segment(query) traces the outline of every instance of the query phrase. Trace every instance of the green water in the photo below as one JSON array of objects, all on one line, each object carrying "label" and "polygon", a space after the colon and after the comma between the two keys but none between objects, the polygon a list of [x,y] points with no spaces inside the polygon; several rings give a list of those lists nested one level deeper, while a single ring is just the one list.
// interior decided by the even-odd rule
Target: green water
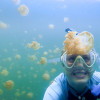
[{"label": "green water", "polygon": [[[44,0],[22,0],[17,4],[14,3],[13,0],[0,0],[0,100],[42,100],[46,89],[50,84],[53,79],[63,71],[62,67],[60,62],[54,62],[49,63],[48,61],[53,59],[60,58],[62,47],[63,49],[63,41],[65,40],[65,36],[66,34],[65,30],[67,27],[72,28],[78,32],[87,31],[91,32],[94,36],[94,45],[97,52],[100,53],[100,33],[100,12],[100,1],[98,0]],[[29,11],[27,15],[23,16],[18,12],[18,8],[23,4],[26,5],[29,10]],[[32,48],[28,48],[27,45],[28,43],[32,43],[32,41],[36,41],[40,43],[40,47],[37,51]],[[10,89],[6,89],[5,84],[8,80],[12,80],[13,82],[13,87]],[[43,64],[40,64],[41,57],[46,57],[47,61],[47,63],[42,65]],[[45,73],[49,74],[49,78],[50,79],[46,80],[43,78],[44,73]],[[38,58],[37,59],[33,61],[29,57],[33,55],[34,55]],[[2,74],[3,70],[7,70],[9,74]],[[55,26],[52,29],[48,26],[51,24]],[[18,59],[15,58],[16,55],[20,55],[20,58]],[[68,18],[68,21],[64,21],[64,18]],[[59,49],[56,53],[55,50],[56,48],[60,48]],[[46,51],[48,54],[46,55],[42,54]],[[28,93],[30,93],[30,96],[28,96]]]}]

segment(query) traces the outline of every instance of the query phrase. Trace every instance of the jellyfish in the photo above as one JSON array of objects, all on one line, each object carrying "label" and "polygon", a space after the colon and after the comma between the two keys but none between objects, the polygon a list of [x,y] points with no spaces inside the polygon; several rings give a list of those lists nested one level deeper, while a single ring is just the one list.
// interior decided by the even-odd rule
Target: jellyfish
[{"label": "jellyfish", "polygon": [[31,55],[30,57],[29,55],[30,60],[35,61],[33,60],[37,60],[37,57],[35,55]]},{"label": "jellyfish", "polygon": [[21,93],[23,96],[26,92],[27,91],[22,91]]},{"label": "jellyfish", "polygon": [[43,56],[47,56],[48,54],[49,53],[45,51],[43,54],[45,55]]},{"label": "jellyfish", "polygon": [[3,76],[7,76],[8,74],[8,72],[5,68],[4,71],[3,69],[1,73],[2,75]]},{"label": "jellyfish", "polygon": [[64,21],[66,24],[69,20],[69,18],[68,17],[64,17]]},{"label": "jellyfish", "polygon": [[28,15],[29,11],[28,7],[27,6],[23,4],[24,5],[20,5],[19,9],[18,7],[18,12],[19,12],[21,16],[24,16]]},{"label": "jellyfish", "polygon": [[54,25],[53,24],[49,24],[49,29],[54,29]]},{"label": "jellyfish", "polygon": [[61,52],[60,51],[60,50],[61,49],[57,48],[52,52],[57,53]]},{"label": "jellyfish", "polygon": [[54,68],[53,67],[51,71],[52,73],[56,72],[56,69]]},{"label": "jellyfish", "polygon": [[36,42],[38,41],[34,41],[31,43],[27,44],[28,49],[29,48],[33,48],[34,50],[38,50],[40,47],[40,43]]},{"label": "jellyfish", "polygon": [[13,0],[13,1],[16,5],[20,4],[20,0]]},{"label": "jellyfish", "polygon": [[66,40],[64,42],[65,46],[64,47],[64,52],[65,50],[67,54],[85,54],[89,52],[93,47],[94,43],[93,44],[93,40],[94,42],[92,34],[88,32],[83,32],[77,35],[76,33],[78,32],[76,32],[68,31],[68,34],[64,37],[66,37]]},{"label": "jellyfish", "polygon": [[50,79],[50,75],[48,73],[44,73],[42,77],[43,77],[44,80],[49,80]]},{"label": "jellyfish", "polygon": [[27,97],[30,98],[34,97],[33,96],[33,94],[34,93],[31,92],[27,93]]},{"label": "jellyfish", "polygon": [[20,91],[17,91],[15,94],[15,96],[19,97],[20,96],[22,95],[18,92]]},{"label": "jellyfish", "polygon": [[22,57],[18,54],[16,54],[15,59],[20,59]]},{"label": "jellyfish", "polygon": [[34,74],[33,77],[36,78],[37,78],[37,74]]},{"label": "jellyfish", "polygon": [[0,28],[5,29],[8,27],[6,23],[2,22],[0,22]]},{"label": "jellyfish", "polygon": [[4,94],[3,93],[3,90],[1,88],[0,90],[0,95]]},{"label": "jellyfish", "polygon": [[4,85],[6,89],[10,90],[11,89],[14,87],[14,82],[11,80],[7,80],[9,81],[6,81]]},{"label": "jellyfish", "polygon": [[57,65],[57,62],[55,61],[52,62],[53,65]]},{"label": "jellyfish", "polygon": [[47,63],[47,59],[45,57],[41,57],[40,65],[41,64],[46,64]]}]

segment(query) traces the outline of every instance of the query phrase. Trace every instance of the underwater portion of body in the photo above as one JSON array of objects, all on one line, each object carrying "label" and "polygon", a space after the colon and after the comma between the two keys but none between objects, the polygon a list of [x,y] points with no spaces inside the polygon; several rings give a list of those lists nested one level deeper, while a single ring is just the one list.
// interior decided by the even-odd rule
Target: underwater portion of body
[{"label": "underwater portion of body", "polygon": [[56,77],[56,78],[52,84],[48,87],[45,93],[44,98],[43,100],[97,100],[99,97],[100,99],[100,72],[98,72],[95,70],[98,65],[95,66],[94,64],[95,64],[97,58],[97,54],[94,48],[93,49],[94,43],[94,39],[92,34],[88,32],[83,32],[79,34],[77,34],[77,32],[72,31],[68,31],[68,34],[64,37],[66,37],[66,40],[64,42],[65,45],[62,51],[63,51],[60,58],[61,63],[64,70],[64,73],[63,73]]},{"label": "underwater portion of body", "polygon": [[[100,86],[99,82],[100,80],[97,74],[96,75],[96,71],[93,76],[89,81],[88,84],[87,89],[80,94],[78,93],[71,87],[70,86],[67,82],[66,75],[63,73],[62,73],[56,77],[52,84],[48,87],[45,93],[43,100],[97,100],[99,98],[100,100]],[[98,80],[94,79],[94,77],[98,77]],[[99,74],[100,76],[100,73]]]}]

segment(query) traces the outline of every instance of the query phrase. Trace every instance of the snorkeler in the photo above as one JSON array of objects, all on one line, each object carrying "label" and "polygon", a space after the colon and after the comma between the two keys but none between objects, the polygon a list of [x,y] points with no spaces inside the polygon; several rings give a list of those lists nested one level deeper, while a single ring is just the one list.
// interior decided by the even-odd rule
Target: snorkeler
[{"label": "snorkeler", "polygon": [[61,61],[64,71],[64,73],[62,73],[55,78],[53,82],[47,89],[44,95],[44,96],[43,100],[96,100],[99,98],[100,100],[100,72],[95,71],[95,64],[97,56],[97,54],[93,48],[94,44],[94,39],[91,33],[87,32],[83,32],[79,34],[77,34],[77,32],[67,29],[68,33],[65,37],[66,37],[66,40],[64,42],[65,46],[64,47],[63,52],[61,56]]}]

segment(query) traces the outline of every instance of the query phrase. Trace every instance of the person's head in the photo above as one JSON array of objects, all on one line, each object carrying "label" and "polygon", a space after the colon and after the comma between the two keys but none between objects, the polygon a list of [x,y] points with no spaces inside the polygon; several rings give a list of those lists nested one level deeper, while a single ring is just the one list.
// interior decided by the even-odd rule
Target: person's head
[{"label": "person's head", "polygon": [[[87,43],[87,45],[82,44],[80,41],[80,38],[77,39],[77,37],[71,37],[71,33],[70,35],[70,38],[68,41],[68,37],[69,37],[67,34],[67,38],[65,42],[66,43],[65,47],[66,46],[62,55],[61,56],[61,61],[63,65],[65,72],[65,73],[67,77],[68,82],[72,84],[87,84],[89,79],[90,79],[93,73],[93,66],[96,60],[96,55],[93,49],[91,49],[91,47],[89,49],[89,45],[92,46],[89,44],[88,46],[87,40],[85,44]],[[79,41],[77,41],[77,43],[75,46],[76,41],[77,40],[79,40]],[[67,44],[71,42],[69,41],[71,41],[72,44]],[[86,46],[88,47],[86,49],[85,45]],[[81,33],[81,36],[83,39],[82,35]],[[84,47],[81,46],[83,45]],[[90,37],[89,39],[91,39]],[[69,40],[71,39],[73,40]]]},{"label": "person's head", "polygon": [[94,70],[93,66],[96,60],[96,55],[94,51],[92,49],[89,53],[82,55],[75,54],[69,55],[66,54],[66,52],[63,53],[61,57],[61,61],[63,65],[64,70],[67,77],[69,83],[79,84],[83,84],[87,83],[89,79],[90,79],[92,75]]}]

